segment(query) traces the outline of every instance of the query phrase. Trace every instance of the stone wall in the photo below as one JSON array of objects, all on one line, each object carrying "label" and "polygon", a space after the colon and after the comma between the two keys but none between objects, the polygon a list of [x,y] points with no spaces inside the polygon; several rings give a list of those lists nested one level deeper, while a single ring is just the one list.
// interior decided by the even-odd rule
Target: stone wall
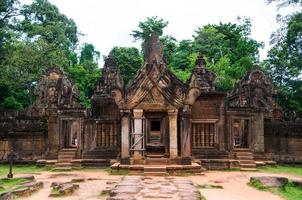
[{"label": "stone wall", "polygon": [[265,152],[268,159],[272,159],[279,162],[290,163],[302,163],[302,123],[284,122],[265,122],[264,127]]},{"label": "stone wall", "polygon": [[34,161],[43,158],[47,150],[47,123],[45,119],[39,118],[34,118],[26,116],[23,112],[10,111],[0,113],[0,162],[6,162],[7,154],[12,150],[16,153],[18,162],[25,162]]}]

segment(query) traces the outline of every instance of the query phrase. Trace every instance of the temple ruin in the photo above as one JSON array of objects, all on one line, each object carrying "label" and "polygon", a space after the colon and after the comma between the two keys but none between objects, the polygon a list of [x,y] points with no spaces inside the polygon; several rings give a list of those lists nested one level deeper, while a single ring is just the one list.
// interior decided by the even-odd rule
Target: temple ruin
[{"label": "temple ruin", "polygon": [[302,122],[298,119],[294,122],[284,122],[282,111],[274,101],[275,89],[272,83],[260,69],[256,67],[236,82],[234,91],[229,94],[215,90],[215,74],[208,70],[205,61],[202,56],[198,57],[190,79],[186,84],[180,81],[169,69],[163,57],[163,48],[156,34],[152,34],[146,46],[144,63],[133,79],[125,86],[117,64],[112,53],[107,57],[100,77],[91,100],[92,109],[84,109],[80,103],[79,92],[66,73],[57,68],[50,68],[39,82],[36,89],[37,97],[36,101],[24,112],[7,111],[0,116],[0,158],[3,162],[10,151],[14,151],[17,155],[19,162],[36,162],[43,165],[51,164],[60,167],[107,166],[111,165],[114,169],[119,168],[134,169],[148,172],[148,166],[155,165],[164,166],[167,172],[178,170],[198,171],[201,166],[210,169],[232,168],[251,169],[256,167],[257,161],[302,162]]}]

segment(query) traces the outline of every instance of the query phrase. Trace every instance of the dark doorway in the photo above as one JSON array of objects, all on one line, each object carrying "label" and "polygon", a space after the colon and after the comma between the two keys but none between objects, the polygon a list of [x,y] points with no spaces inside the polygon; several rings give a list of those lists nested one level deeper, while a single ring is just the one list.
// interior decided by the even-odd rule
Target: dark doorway
[{"label": "dark doorway", "polygon": [[233,122],[233,128],[234,146],[236,148],[249,148],[250,122],[250,120],[248,119],[234,119]]},{"label": "dark doorway", "polygon": [[154,112],[150,113],[146,113],[146,154],[148,155],[152,155],[156,154],[163,155],[166,153],[167,144],[166,131],[167,126],[166,125],[166,113],[157,113]]}]

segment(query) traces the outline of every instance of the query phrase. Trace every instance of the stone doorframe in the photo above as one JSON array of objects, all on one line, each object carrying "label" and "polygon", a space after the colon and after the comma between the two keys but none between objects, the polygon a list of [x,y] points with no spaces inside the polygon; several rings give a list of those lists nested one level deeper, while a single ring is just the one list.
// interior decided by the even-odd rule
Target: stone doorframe
[{"label": "stone doorframe", "polygon": [[[71,147],[71,148],[73,147],[79,149],[81,149],[82,144],[81,146],[82,141],[81,136],[82,138],[82,119],[80,118],[62,117],[59,117],[59,131],[60,149]],[[72,145],[71,136],[72,138],[72,123],[77,123],[77,130],[75,131],[76,133],[76,145]],[[64,121],[67,122],[68,129],[66,133],[65,132],[63,129],[64,129]],[[66,138],[65,134],[69,134],[68,135]],[[64,145],[67,143],[67,146]],[[67,139],[68,141],[65,140]]]},{"label": "stone doorframe", "polygon": [[[129,164],[130,160],[130,149],[131,145],[130,141],[131,127],[131,110],[121,110],[121,164]],[[169,153],[170,159],[175,159],[178,157],[177,134],[177,125],[178,109],[168,110],[169,130]],[[135,136],[135,142],[137,142],[136,146],[138,149],[134,151],[133,157],[135,160],[139,160],[143,158],[143,151],[139,149],[145,144],[140,143],[145,141],[138,141],[142,133],[144,128],[142,122],[144,109],[132,109],[133,116],[133,132],[138,136]]]},{"label": "stone doorframe", "polygon": [[229,129],[230,135],[230,148],[231,150],[236,149],[234,142],[235,137],[234,136],[234,130],[233,126],[234,124],[234,120],[248,120],[248,130],[247,147],[248,145],[247,149],[252,149],[252,144],[253,140],[252,133],[252,123],[253,117],[251,116],[230,116],[230,125]]}]

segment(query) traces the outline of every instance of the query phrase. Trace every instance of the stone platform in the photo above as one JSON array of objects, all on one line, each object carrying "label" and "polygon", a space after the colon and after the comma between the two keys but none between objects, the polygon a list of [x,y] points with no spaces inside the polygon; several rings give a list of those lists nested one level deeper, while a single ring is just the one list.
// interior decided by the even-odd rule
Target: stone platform
[{"label": "stone platform", "polygon": [[147,175],[156,176],[176,175],[179,174],[184,173],[201,174],[199,173],[205,170],[197,163],[193,163],[190,165],[176,165],[178,164],[172,165],[162,165],[164,164],[158,165],[151,165],[147,164],[143,165],[137,164],[127,165],[123,165],[118,162],[111,165],[111,169],[114,171],[123,170],[129,170],[129,174],[134,175],[142,175],[149,176]]}]

